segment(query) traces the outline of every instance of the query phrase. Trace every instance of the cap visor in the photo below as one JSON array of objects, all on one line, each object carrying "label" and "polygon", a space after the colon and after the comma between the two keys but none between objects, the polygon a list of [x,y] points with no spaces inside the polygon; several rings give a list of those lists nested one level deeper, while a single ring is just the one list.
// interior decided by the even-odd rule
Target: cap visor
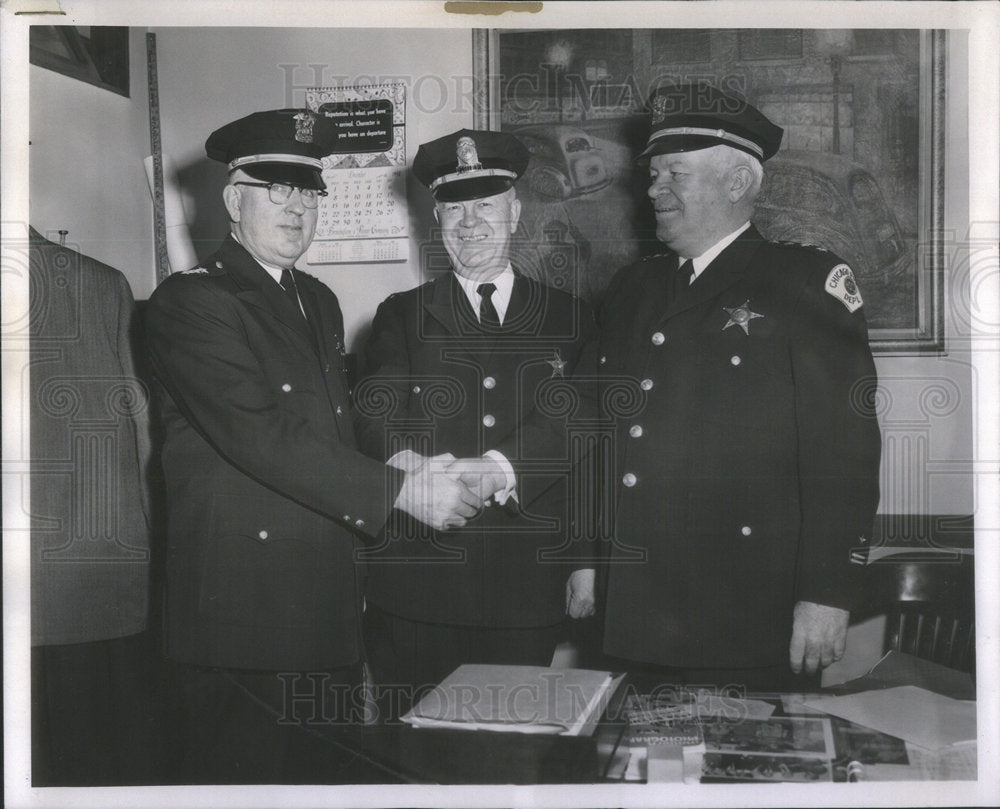
[{"label": "cap visor", "polygon": [[239,167],[247,174],[256,179],[267,182],[280,182],[308,189],[324,190],[326,186],[322,178],[320,171],[306,166],[292,164],[268,162],[251,164]]},{"label": "cap visor", "polygon": [[504,192],[513,186],[513,179],[506,177],[497,177],[477,177],[455,181],[443,184],[434,189],[433,193],[436,200],[443,202],[461,201],[482,198],[499,194]]}]

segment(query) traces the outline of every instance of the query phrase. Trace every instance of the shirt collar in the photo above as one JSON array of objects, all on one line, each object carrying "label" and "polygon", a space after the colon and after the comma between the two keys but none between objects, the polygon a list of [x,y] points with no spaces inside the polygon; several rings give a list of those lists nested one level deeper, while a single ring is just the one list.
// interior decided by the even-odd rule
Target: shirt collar
[{"label": "shirt collar", "polygon": [[[721,239],[701,255],[690,259],[694,267],[694,274],[692,280],[700,275],[716,257],[750,226],[749,220],[739,228]],[[682,264],[685,258],[681,258]]]},{"label": "shirt collar", "polygon": [[[492,296],[492,300],[501,324],[504,322],[505,315],[509,305],[515,278],[510,262],[499,276],[491,279],[488,283],[492,283],[497,287]],[[465,293],[473,310],[478,318],[479,314],[481,299],[477,289],[479,285],[487,282],[469,279],[455,272],[455,278]]]}]

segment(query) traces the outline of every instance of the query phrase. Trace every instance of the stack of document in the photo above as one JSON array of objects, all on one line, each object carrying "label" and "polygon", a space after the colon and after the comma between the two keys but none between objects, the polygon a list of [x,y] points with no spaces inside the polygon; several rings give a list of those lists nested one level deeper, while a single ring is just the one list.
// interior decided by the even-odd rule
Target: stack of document
[{"label": "stack of document", "polygon": [[575,736],[590,734],[622,677],[615,678],[608,672],[562,668],[468,664],[460,666],[401,719],[415,727],[455,728],[528,733],[543,733]]}]

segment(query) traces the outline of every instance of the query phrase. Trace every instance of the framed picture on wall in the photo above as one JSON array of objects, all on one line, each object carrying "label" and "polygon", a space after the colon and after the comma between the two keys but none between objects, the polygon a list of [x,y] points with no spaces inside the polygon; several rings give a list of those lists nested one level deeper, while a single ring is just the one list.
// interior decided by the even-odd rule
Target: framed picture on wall
[{"label": "framed picture on wall", "polygon": [[130,95],[129,74],[129,40],[127,27],[106,26],[50,26],[32,25],[29,34],[29,54],[31,63],[103,88],[126,97]]},{"label": "framed picture on wall", "polygon": [[516,256],[527,272],[588,297],[597,297],[619,267],[665,247],[655,239],[652,211],[645,194],[649,179],[633,162],[648,134],[646,103],[654,88],[668,82],[707,82],[742,96],[785,130],[781,151],[765,164],[765,178],[753,221],[767,238],[814,244],[834,252],[853,268],[864,296],[873,352],[880,354],[943,354],[944,88],[945,32],[895,29],[570,29],[477,32],[474,38],[474,61],[479,93],[476,126],[518,134],[532,153],[531,167],[518,185],[526,226]]}]

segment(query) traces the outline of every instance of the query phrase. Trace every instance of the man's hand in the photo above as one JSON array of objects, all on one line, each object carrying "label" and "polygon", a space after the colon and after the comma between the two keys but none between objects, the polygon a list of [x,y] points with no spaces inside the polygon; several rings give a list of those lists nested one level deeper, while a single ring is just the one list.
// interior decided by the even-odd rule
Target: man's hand
[{"label": "man's hand", "polygon": [[494,459],[485,456],[476,458],[464,458],[454,461],[448,469],[449,474],[455,474],[466,487],[484,501],[497,492],[501,491],[507,486],[507,479],[501,466]]},{"label": "man's hand", "polygon": [[595,613],[595,569],[579,569],[570,574],[566,584],[566,613],[573,619],[587,617]]},{"label": "man's hand", "polygon": [[482,498],[472,492],[457,479],[457,474],[449,471],[448,467],[454,460],[454,456],[448,454],[426,459],[419,465],[407,471],[403,484],[393,507],[408,513],[418,520],[437,530],[464,526],[469,518],[473,517],[482,506]]},{"label": "man's hand", "polygon": [[793,615],[793,627],[789,651],[791,670],[798,675],[803,669],[810,675],[842,658],[846,647],[846,637],[849,615],[848,611],[807,601],[801,601],[795,604]]}]

